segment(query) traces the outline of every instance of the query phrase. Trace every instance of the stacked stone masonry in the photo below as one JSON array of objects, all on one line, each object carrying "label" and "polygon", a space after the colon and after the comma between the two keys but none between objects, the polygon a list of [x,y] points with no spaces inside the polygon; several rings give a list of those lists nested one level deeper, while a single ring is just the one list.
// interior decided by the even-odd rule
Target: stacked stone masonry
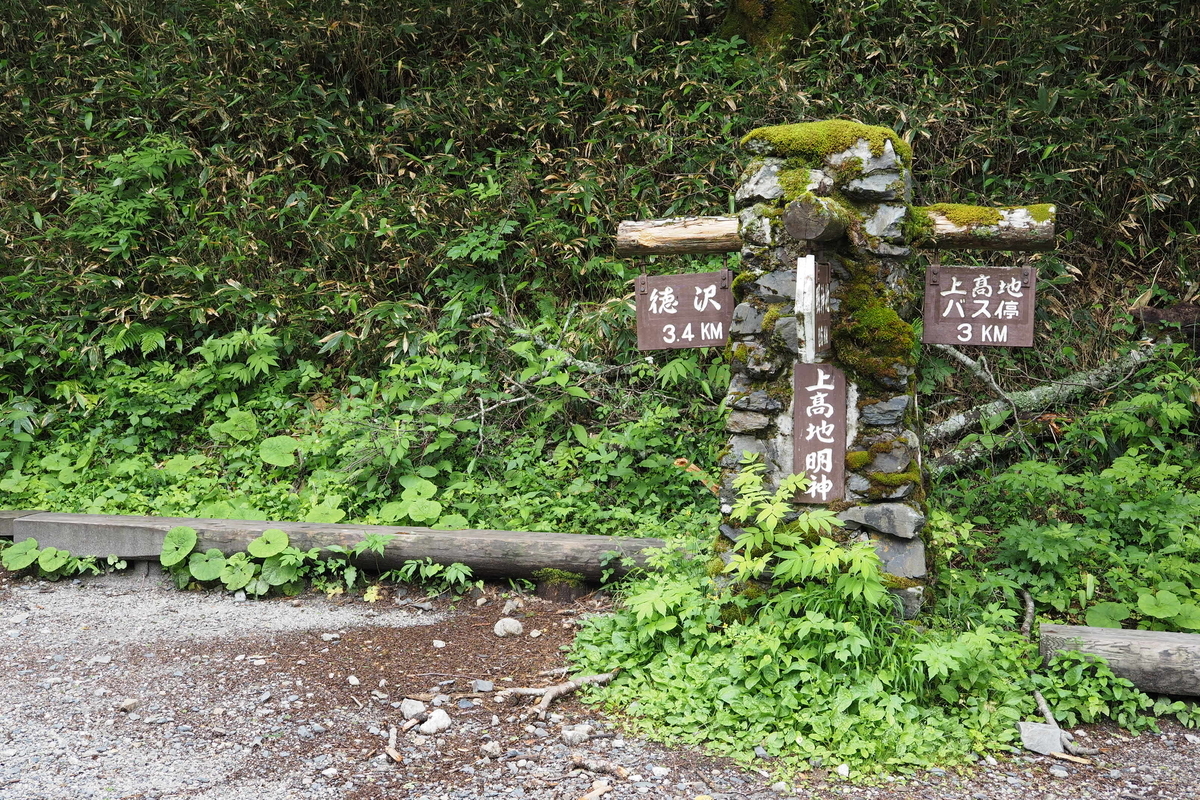
[{"label": "stacked stone masonry", "polygon": [[736,189],[743,270],[734,283],[735,309],[730,341],[729,446],[721,461],[723,513],[729,514],[734,497],[732,482],[745,453],[757,455],[766,466],[768,486],[793,473],[792,369],[803,353],[804,324],[796,309],[797,260],[808,253],[831,266],[832,345],[829,354],[817,358],[843,370],[848,380],[846,498],[833,504],[851,537],[874,542],[907,617],[918,612],[926,568],[921,535],[925,494],[919,461],[919,441],[911,426],[914,419],[915,340],[909,320],[916,315],[914,287],[909,282],[906,226],[911,200],[910,150],[898,136],[886,129],[838,121],[756,129],[742,143],[753,155]]}]

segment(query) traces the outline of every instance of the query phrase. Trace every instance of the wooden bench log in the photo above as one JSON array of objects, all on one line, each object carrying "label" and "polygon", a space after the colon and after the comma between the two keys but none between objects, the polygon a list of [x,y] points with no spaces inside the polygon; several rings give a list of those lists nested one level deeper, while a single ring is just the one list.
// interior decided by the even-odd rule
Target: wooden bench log
[{"label": "wooden bench log", "polygon": [[1200,635],[1192,634],[1049,624],[1041,624],[1039,652],[1047,660],[1056,652],[1074,650],[1106,658],[1115,675],[1128,679],[1142,691],[1175,695],[1200,696]]},{"label": "wooden bench log", "polygon": [[474,576],[486,578],[532,578],[535,571],[548,568],[581,574],[590,581],[599,581],[604,570],[611,569],[613,575],[622,575],[630,569],[618,557],[605,564],[607,555],[615,551],[640,566],[644,564],[643,549],[663,546],[663,540],[623,538],[610,536],[485,530],[436,530],[417,527],[232,520],[25,512],[11,521],[13,540],[36,539],[40,547],[54,546],[77,556],[116,556],[128,560],[158,560],[166,531],[183,524],[197,530],[200,551],[215,547],[226,554],[245,550],[248,543],[270,527],[286,531],[292,545],[301,549],[355,546],[372,533],[394,535],[380,555],[368,552],[358,559],[358,565],[375,572],[398,568],[407,561],[431,559],[440,564],[462,563],[470,567]]},{"label": "wooden bench log", "polygon": [[[1042,251],[1054,248],[1056,207],[1044,205],[986,209],[973,221],[954,211],[956,206],[942,204],[928,207],[913,207],[912,214],[928,224],[919,225],[917,237],[912,243],[915,247],[954,250]],[[617,236],[617,254],[623,256],[737,252],[742,246],[737,217],[712,216],[620,222]],[[788,230],[793,236],[826,242],[844,233],[844,222],[825,208],[802,204],[792,211],[792,223]]]}]

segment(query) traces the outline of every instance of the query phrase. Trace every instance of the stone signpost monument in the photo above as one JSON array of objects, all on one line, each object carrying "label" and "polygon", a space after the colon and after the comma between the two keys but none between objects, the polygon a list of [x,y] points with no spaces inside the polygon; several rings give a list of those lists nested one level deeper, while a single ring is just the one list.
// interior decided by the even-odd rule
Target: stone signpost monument
[{"label": "stone signpost monument", "polygon": [[[756,454],[766,466],[767,485],[776,486],[785,475],[804,472],[811,485],[796,503],[824,503],[837,512],[852,535],[872,539],[909,617],[919,609],[925,568],[923,539],[925,488],[914,390],[918,340],[912,321],[921,317],[922,300],[950,336],[965,344],[1023,345],[1025,341],[992,341],[1019,321],[1031,332],[1033,288],[1037,277],[1027,268],[989,269],[986,283],[946,267],[923,277],[913,274],[913,247],[949,249],[1042,250],[1053,246],[1054,207],[1046,205],[994,209],[961,205],[912,206],[911,147],[891,130],[841,120],[759,128],[741,140],[751,157],[734,194],[739,215],[621,223],[617,250],[626,255],[741,251],[741,270],[732,281],[733,307],[727,344],[732,376],[727,396],[729,444],[720,462],[722,512],[728,514],[733,500],[732,481],[745,454]],[[666,346],[704,346],[674,340]]]}]

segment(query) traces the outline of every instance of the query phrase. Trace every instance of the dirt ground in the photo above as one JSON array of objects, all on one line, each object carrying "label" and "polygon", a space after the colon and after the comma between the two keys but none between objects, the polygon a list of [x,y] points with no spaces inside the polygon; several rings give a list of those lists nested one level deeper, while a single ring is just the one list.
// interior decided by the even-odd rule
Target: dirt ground
[{"label": "dirt ground", "polygon": [[[564,652],[584,615],[603,612],[610,601],[602,594],[571,603],[549,602],[494,585],[478,596],[428,598],[404,588],[371,604],[345,596],[238,602],[228,594],[181,593],[133,575],[48,584],[0,574],[0,798],[16,800],[92,797],[162,800],[166,798],[439,798],[717,798],[1058,798],[1200,798],[1200,738],[1168,723],[1161,733],[1132,737],[1110,726],[1087,726],[1079,738],[1102,752],[1084,766],[1035,755],[1015,755],[963,769],[933,769],[864,787],[821,770],[781,780],[767,759],[745,767],[696,750],[645,741],[622,730],[621,722],[569,695],[554,702],[545,721],[527,715],[536,698],[499,703],[497,694],[507,687],[545,687],[564,680],[550,671],[566,667]],[[500,638],[492,631],[507,605],[524,632]],[[425,710],[407,729],[401,702],[423,703]],[[443,731],[421,732],[437,710],[451,720]]]}]

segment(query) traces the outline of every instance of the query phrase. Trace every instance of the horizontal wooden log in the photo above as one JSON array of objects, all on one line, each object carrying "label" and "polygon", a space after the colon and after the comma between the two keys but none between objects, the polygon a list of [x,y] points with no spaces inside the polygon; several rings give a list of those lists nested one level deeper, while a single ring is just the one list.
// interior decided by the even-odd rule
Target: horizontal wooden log
[{"label": "horizontal wooden log", "polygon": [[1128,679],[1142,691],[1175,695],[1200,696],[1200,635],[1191,634],[1050,624],[1042,624],[1040,628],[1040,654],[1048,660],[1055,652],[1074,650],[1106,658],[1115,675]]},{"label": "horizontal wooden log", "polygon": [[[921,221],[912,245],[923,248],[944,249],[1023,251],[1041,251],[1054,249],[1056,208],[1051,205],[1013,207],[990,209],[939,204],[934,206],[911,208],[911,215]],[[737,218],[714,216],[621,222],[618,229],[617,252],[622,256],[730,252],[740,250],[742,246]],[[785,226],[793,237],[815,241],[827,241],[843,234],[844,223],[839,230],[835,215],[811,211],[802,220],[795,211],[793,226]]]},{"label": "horizontal wooden log", "polygon": [[358,565],[376,572],[401,567],[406,561],[431,559],[438,564],[464,563],[475,576],[487,578],[532,578],[535,571],[548,568],[583,574],[589,580],[598,581],[606,568],[619,576],[630,569],[617,559],[605,564],[606,555],[615,551],[640,566],[645,563],[641,550],[664,545],[660,539],[634,539],[609,536],[484,530],[438,530],[416,527],[205,519],[49,513],[36,513],[12,520],[14,541],[33,537],[41,547],[53,546],[77,556],[116,556],[129,560],[158,560],[166,531],[183,524],[197,530],[200,550],[215,548],[226,554],[241,551],[267,528],[285,530],[292,545],[301,549],[355,546],[372,533],[393,535],[381,555],[368,552],[358,559]]},{"label": "horizontal wooden log", "polygon": [[624,221],[619,224],[617,238],[617,253],[622,256],[730,252],[739,251],[742,245],[736,217],[713,216],[709,217],[693,217],[643,221]]},{"label": "horizontal wooden log", "polygon": [[784,212],[783,218],[786,231],[796,240],[825,242],[835,240],[843,236],[848,225],[847,212],[835,201],[824,198],[811,197],[789,203]]},{"label": "horizontal wooden log", "polygon": [[917,247],[948,249],[1017,251],[1040,251],[1053,249],[1055,242],[1055,207],[1051,205],[1010,207],[994,209],[946,204],[911,209],[912,216],[919,220],[923,217],[928,220],[928,227],[917,225],[918,234],[910,244]]},{"label": "horizontal wooden log", "polygon": [[37,510],[0,510],[0,539],[11,539],[13,535],[13,521],[22,517],[45,512]]}]

